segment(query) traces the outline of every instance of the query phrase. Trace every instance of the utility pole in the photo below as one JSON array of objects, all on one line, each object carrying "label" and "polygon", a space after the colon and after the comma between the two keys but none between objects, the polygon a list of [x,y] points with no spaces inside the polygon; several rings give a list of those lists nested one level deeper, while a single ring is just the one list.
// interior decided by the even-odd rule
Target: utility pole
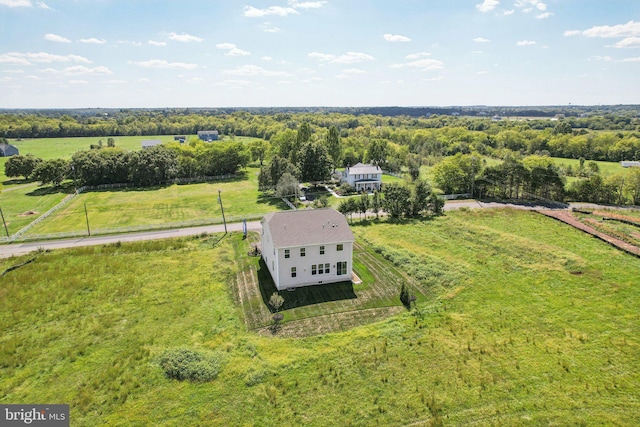
[{"label": "utility pole", "polygon": [[3,214],[1,207],[0,210],[0,215],[2,219],[6,234],[8,240],[10,238],[8,230],[6,223],[5,218]]},{"label": "utility pole", "polygon": [[220,205],[222,213],[225,231],[225,234],[227,234],[227,226],[225,217],[224,212],[221,196],[221,190],[218,190],[218,201]]},{"label": "utility pole", "polygon": [[89,236],[91,236],[91,233],[89,223],[88,214],[87,210],[86,203],[84,203],[84,207],[86,220],[88,235]]}]

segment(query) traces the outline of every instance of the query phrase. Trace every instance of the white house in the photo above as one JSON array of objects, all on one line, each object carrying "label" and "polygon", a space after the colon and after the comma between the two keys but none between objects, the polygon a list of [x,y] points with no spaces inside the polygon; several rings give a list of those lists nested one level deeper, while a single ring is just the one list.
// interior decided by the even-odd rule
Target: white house
[{"label": "white house", "polygon": [[270,213],[262,218],[262,235],[261,239],[262,257],[271,275],[278,290],[314,285],[347,281],[351,280],[353,243],[354,237],[344,216],[333,209],[309,209]]},{"label": "white house", "polygon": [[631,167],[640,167],[640,161],[621,161],[620,163],[622,167],[626,168]]},{"label": "white house", "polygon": [[345,168],[342,174],[341,182],[345,182],[355,188],[357,192],[366,191],[380,190],[381,186],[382,172],[381,167],[368,164],[359,163],[353,166]]},{"label": "white house", "polygon": [[145,148],[149,148],[163,144],[162,143],[162,141],[157,139],[152,139],[150,140],[142,140],[142,142],[141,144],[143,149]]}]

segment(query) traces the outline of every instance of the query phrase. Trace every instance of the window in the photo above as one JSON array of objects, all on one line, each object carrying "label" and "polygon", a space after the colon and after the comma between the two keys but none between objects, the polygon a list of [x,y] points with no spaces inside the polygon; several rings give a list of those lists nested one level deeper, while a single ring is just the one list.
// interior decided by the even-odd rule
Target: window
[{"label": "window", "polygon": [[284,251],[284,255],[285,259],[291,258],[290,257],[290,251],[289,249],[285,249]]},{"label": "window", "polygon": [[325,246],[320,246],[320,254],[323,255],[325,254]]},{"label": "window", "polygon": [[318,274],[323,274],[324,272],[323,268],[323,264],[319,264],[318,266],[319,272],[318,270]]},{"label": "window", "polygon": [[343,244],[337,244],[336,250],[338,251],[342,251],[343,249]]},{"label": "window", "polygon": [[291,277],[294,278],[297,276],[296,267],[291,267]]},{"label": "window", "polygon": [[337,265],[337,275],[343,275],[347,274],[347,262],[338,262]]},{"label": "window", "polygon": [[331,264],[327,263],[325,265],[325,274],[329,274],[330,272],[330,265]]},{"label": "window", "polygon": [[305,257],[306,253],[306,249],[304,248],[300,248],[300,255],[301,257]]},{"label": "window", "polygon": [[312,265],[311,272],[312,275],[316,275],[317,273],[317,265],[313,264],[315,265]]}]

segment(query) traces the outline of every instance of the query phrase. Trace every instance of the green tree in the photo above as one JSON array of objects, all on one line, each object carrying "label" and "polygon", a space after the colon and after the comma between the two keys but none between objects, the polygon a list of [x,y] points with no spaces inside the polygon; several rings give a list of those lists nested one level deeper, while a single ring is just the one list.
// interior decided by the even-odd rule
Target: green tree
[{"label": "green tree", "polygon": [[298,197],[299,188],[299,184],[295,177],[286,171],[280,178],[276,186],[276,196],[281,197]]},{"label": "green tree", "polygon": [[458,153],[454,156],[445,158],[433,168],[433,180],[437,188],[446,194],[455,194],[471,192],[475,175],[479,173],[481,168],[479,158],[475,156]]},{"label": "green tree", "polygon": [[252,161],[260,161],[260,167],[262,167],[265,158],[268,152],[269,148],[269,143],[264,140],[254,140],[249,144],[249,148],[251,155]]},{"label": "green tree", "polygon": [[275,155],[271,160],[268,165],[262,167],[259,174],[259,185],[260,189],[264,189],[275,188],[278,182],[285,172],[295,176],[299,173],[297,168],[289,162],[289,160],[278,155]]},{"label": "green tree", "polygon": [[409,174],[412,180],[417,180],[420,175],[420,169],[422,160],[420,156],[416,154],[409,154],[407,158],[407,165]]},{"label": "green tree", "polygon": [[383,209],[389,214],[391,218],[399,218],[405,213],[411,214],[411,206],[410,202],[411,192],[405,185],[394,183],[384,185],[383,192],[384,196],[383,203]]},{"label": "green tree", "polygon": [[16,155],[9,158],[5,164],[5,175],[8,177],[18,177],[22,176],[26,179],[30,178],[38,164],[42,162],[43,159],[37,158],[30,154],[25,155]]},{"label": "green tree", "polygon": [[322,144],[316,141],[305,142],[300,151],[298,167],[300,174],[300,178],[302,182],[321,182],[326,180],[329,178],[331,171],[331,164],[326,147]]},{"label": "green tree", "polygon": [[366,157],[368,162],[380,165],[386,165],[387,156],[389,152],[389,148],[387,140],[381,139],[374,139],[370,144],[367,153]]},{"label": "green tree", "polygon": [[363,192],[360,196],[359,200],[358,201],[358,211],[362,214],[364,214],[366,220],[367,216],[367,212],[369,208],[370,204],[370,202],[369,195],[365,192]]},{"label": "green tree", "polygon": [[350,218],[353,213],[358,212],[358,204],[354,198],[350,196],[350,198],[342,200],[339,205],[337,210],[344,215]]},{"label": "green tree", "polygon": [[343,152],[338,129],[333,125],[329,129],[329,130],[326,136],[326,144],[328,153],[331,158],[334,172],[342,159]]},{"label": "green tree", "polygon": [[423,180],[416,180],[413,190],[413,196],[411,202],[411,215],[414,217],[418,217],[429,211],[430,206],[429,203],[429,199],[432,192],[431,186],[427,182]]},{"label": "green tree", "polygon": [[33,178],[41,183],[41,185],[52,184],[57,187],[64,179],[66,179],[70,171],[70,164],[67,160],[61,159],[53,159],[51,160],[44,160],[37,165],[33,172]]},{"label": "green tree", "polygon": [[269,304],[273,309],[276,312],[278,312],[282,306],[283,306],[285,301],[283,297],[276,292],[275,292],[270,296],[269,300]]},{"label": "green tree", "polygon": [[379,213],[382,208],[382,199],[381,194],[378,190],[374,190],[373,197],[372,195],[370,206],[371,204],[371,209],[375,212],[376,218],[379,218]]}]

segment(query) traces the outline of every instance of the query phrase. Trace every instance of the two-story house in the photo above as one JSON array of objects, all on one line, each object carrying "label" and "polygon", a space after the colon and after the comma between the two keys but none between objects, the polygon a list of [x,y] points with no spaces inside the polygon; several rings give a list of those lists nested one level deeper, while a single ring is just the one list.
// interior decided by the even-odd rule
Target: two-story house
[{"label": "two-story house", "polygon": [[261,239],[262,257],[271,275],[278,290],[306,286],[340,282],[351,280],[353,243],[354,237],[344,216],[333,209],[309,209],[270,213],[262,218],[262,235]]},{"label": "two-story house", "polygon": [[365,191],[370,192],[381,189],[382,171],[380,167],[368,164],[359,163],[353,166],[345,168],[342,174],[341,182],[345,182],[355,188],[357,192]]}]

